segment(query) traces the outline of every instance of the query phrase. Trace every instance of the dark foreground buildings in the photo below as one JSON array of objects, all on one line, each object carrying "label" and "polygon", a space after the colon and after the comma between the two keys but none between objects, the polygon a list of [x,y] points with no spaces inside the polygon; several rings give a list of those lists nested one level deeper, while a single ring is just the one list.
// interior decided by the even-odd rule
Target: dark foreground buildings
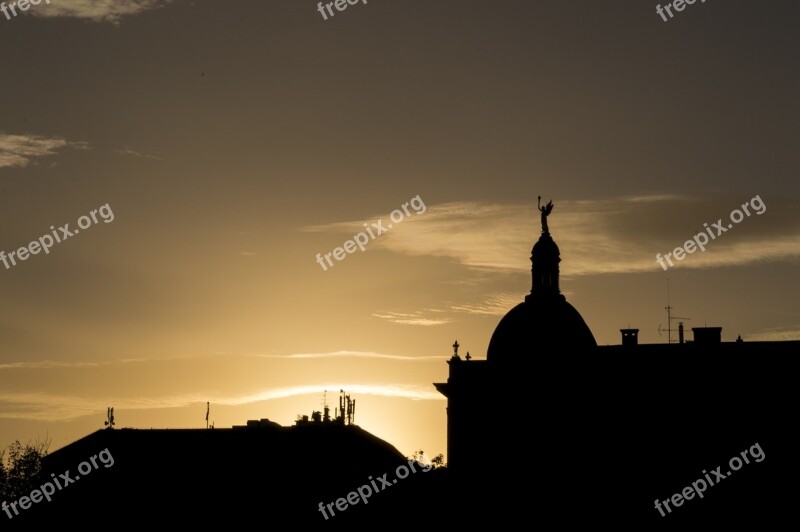
[{"label": "dark foreground buildings", "polygon": [[[636,330],[622,329],[622,346],[599,346],[578,311],[568,303],[559,288],[559,250],[548,229],[547,207],[543,208],[541,236],[532,251],[532,292],[502,319],[493,334],[485,360],[451,357],[448,382],[435,385],[448,399],[448,469],[414,473],[395,483],[398,468],[409,462],[394,447],[351,424],[331,421],[327,411],[287,428],[264,420],[226,430],[100,430],[46,457],[41,483],[69,473],[74,480],[83,468],[89,474],[58,489],[50,502],[38,500],[11,520],[0,514],[4,529],[39,530],[46,526],[78,525],[89,530],[117,527],[227,528],[380,530],[413,526],[426,530],[492,526],[499,530],[514,528],[568,530],[605,525],[625,530],[719,530],[724,524],[769,531],[798,521],[797,362],[800,342],[721,342],[719,328],[695,328],[692,342],[661,345],[638,345]],[[348,494],[369,485],[374,488],[366,504],[347,501]]]},{"label": "dark foreground buildings", "polygon": [[[691,526],[700,523],[779,523],[789,516],[794,523],[799,491],[792,476],[797,473],[797,364],[800,342],[720,342],[720,328],[694,328],[694,341],[660,345],[638,345],[637,330],[623,329],[623,346],[599,346],[578,311],[566,301],[559,288],[560,251],[549,232],[547,218],[553,206],[542,207],[542,232],[532,251],[532,287],[529,295],[501,319],[492,337],[485,360],[462,359],[456,350],[449,362],[449,380],[434,385],[447,397],[448,475],[457,514],[500,523],[524,520],[535,523],[627,525],[642,530]],[[686,489],[700,478],[708,485],[701,497]],[[751,449],[760,462],[747,453],[750,463],[739,466],[743,451]]]},{"label": "dark foreground buildings", "polygon": [[[102,429],[45,457],[43,473],[30,489],[58,482],[58,488],[45,488],[52,500],[26,501],[27,508],[8,509],[13,519],[0,512],[2,530],[44,530],[54,526],[90,530],[141,529],[233,529],[274,530],[353,529],[397,515],[396,522],[418,523],[428,501],[435,501],[438,493],[444,493],[444,470],[423,472],[418,464],[412,473],[408,459],[386,442],[354,425],[319,419],[302,421],[288,428],[267,420],[251,421],[245,426],[222,429],[166,429],[162,430]],[[363,489],[365,505],[358,495],[356,505],[346,499],[350,493],[374,485],[379,489],[372,494]],[[398,470],[406,478],[393,485]],[[384,474],[389,486],[379,480]]]}]

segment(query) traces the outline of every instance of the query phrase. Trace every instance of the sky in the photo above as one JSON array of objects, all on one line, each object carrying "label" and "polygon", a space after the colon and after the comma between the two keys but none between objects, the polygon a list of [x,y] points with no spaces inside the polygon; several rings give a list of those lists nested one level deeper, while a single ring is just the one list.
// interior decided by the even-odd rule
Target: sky
[{"label": "sky", "polygon": [[[308,0],[51,0],[0,20],[0,244],[9,265],[0,264],[0,448],[14,441],[50,440],[52,451],[103,427],[107,407],[115,406],[117,427],[205,427],[206,401],[216,428],[266,418],[289,425],[344,390],[357,400],[356,423],[409,455],[420,448],[430,455],[446,452],[446,401],[431,384],[446,381],[453,341],[481,360],[498,320],[530,291],[530,251],[540,232],[537,196],[554,202],[549,228],[561,251],[561,289],[603,345],[620,343],[619,328],[639,327],[641,343],[665,343],[667,299],[687,327],[722,326],[723,341],[800,339],[798,144],[800,138],[798,2],[699,1],[663,21],[654,2],[372,0],[323,14]],[[711,230],[708,244],[663,267],[655,260]],[[364,249],[335,252],[361,232]],[[532,350],[519,356],[554,356]]]}]

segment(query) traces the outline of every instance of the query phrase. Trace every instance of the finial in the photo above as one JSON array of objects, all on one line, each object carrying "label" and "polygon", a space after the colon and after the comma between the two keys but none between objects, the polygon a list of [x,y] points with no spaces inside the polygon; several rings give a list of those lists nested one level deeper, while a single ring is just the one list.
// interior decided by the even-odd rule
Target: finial
[{"label": "finial", "polygon": [[454,358],[458,358],[458,349],[460,345],[458,344],[457,340],[456,340],[452,347],[454,348],[454,352],[453,356]]}]

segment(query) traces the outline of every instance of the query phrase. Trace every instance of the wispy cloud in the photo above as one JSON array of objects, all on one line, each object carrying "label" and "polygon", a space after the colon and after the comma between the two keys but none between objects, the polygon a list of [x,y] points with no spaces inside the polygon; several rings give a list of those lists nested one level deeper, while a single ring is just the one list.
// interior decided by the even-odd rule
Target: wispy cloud
[{"label": "wispy cloud", "polygon": [[509,292],[504,292],[497,294],[493,294],[487,297],[484,302],[470,304],[454,305],[450,307],[451,311],[483,315],[505,315],[510,309],[523,301],[523,297],[519,293]]},{"label": "wispy cloud", "polygon": [[134,363],[141,363],[153,361],[178,360],[183,359],[187,360],[191,357],[183,356],[185,357],[173,357],[156,359],[136,358],[132,358],[102,361],[97,362],[89,361],[38,361],[16,362],[0,363],[0,370],[55,370],[77,368],[84,368],[120,365]]},{"label": "wispy cloud", "polygon": [[66,396],[42,393],[0,393],[0,419],[18,419],[48,421],[69,420],[102,411],[101,402],[75,396]]},{"label": "wispy cloud", "polygon": [[320,390],[329,390],[344,389],[353,394],[401,398],[416,400],[444,400],[443,396],[429,387],[398,384],[379,385],[328,383],[281,388],[276,388],[253,394],[229,398],[221,398],[214,401],[220,404],[240,405],[301,395],[319,395]]},{"label": "wispy cloud", "polygon": [[[599,200],[573,201],[557,201],[549,224],[551,232],[562,251],[562,276],[575,276],[617,273],[662,271],[655,260],[656,254],[669,252],[703,230],[703,223],[728,218],[728,213],[739,206],[735,201],[729,204],[670,194],[658,194]],[[400,227],[371,242],[371,246],[409,255],[448,257],[470,268],[504,272],[529,270],[530,249],[540,234],[539,214],[534,204],[487,204],[472,202],[454,202],[429,206],[425,217],[410,218]],[[800,222],[790,216],[799,206],[785,205],[783,210],[773,209],[761,216],[754,215],[737,225],[734,230],[710,243],[706,252],[697,252],[677,264],[676,268],[708,268],[741,265],[764,261],[777,261],[800,257]],[[358,231],[361,220],[306,227],[309,231],[353,234]],[[492,303],[488,302],[485,311],[491,312]],[[770,198],[763,198],[766,204],[770,205]]]},{"label": "wispy cloud", "polygon": [[33,159],[54,155],[60,150],[67,148],[80,149],[90,149],[88,143],[71,141],[58,137],[46,137],[34,135],[12,135],[0,133],[0,167],[26,167]]},{"label": "wispy cloud", "polygon": [[236,355],[227,352],[210,355],[179,356],[155,358],[131,358],[102,361],[23,361],[0,363],[0,370],[37,371],[75,369],[119,366],[136,363],[141,364],[153,363],[157,364],[174,361],[195,362],[199,360],[212,360],[229,359],[236,356],[262,358],[299,360],[304,359],[349,358],[365,358],[408,361],[442,360],[443,356],[431,355],[400,355],[367,351],[340,350],[340,351],[313,353],[303,353],[265,354],[261,353]]},{"label": "wispy cloud", "polygon": [[772,328],[763,330],[745,336],[744,341],[779,341],[800,340],[800,326],[794,326],[792,327]]},{"label": "wispy cloud", "polygon": [[136,151],[129,148],[119,149],[113,151],[119,155],[131,156],[139,158],[149,159],[154,160],[163,160],[161,157],[153,155],[145,154]]},{"label": "wispy cloud", "polygon": [[389,321],[393,323],[405,325],[432,326],[442,325],[450,322],[450,319],[438,317],[439,318],[431,318],[423,316],[422,311],[410,313],[391,312],[373,313],[371,316]]},{"label": "wispy cloud", "polygon": [[320,358],[372,358],[398,360],[420,361],[423,360],[443,360],[442,356],[417,356],[397,355],[372,352],[350,351],[341,351],[321,353],[310,353],[283,355],[255,355],[260,357],[269,358],[311,359]]},{"label": "wispy cloud", "polygon": [[321,390],[346,389],[350,392],[361,395],[368,395],[416,400],[444,400],[441,394],[421,386],[397,384],[375,385],[352,383],[321,383],[319,384],[267,389],[250,394],[219,396],[210,396],[206,394],[188,394],[150,398],[136,397],[111,397],[93,398],[70,395],[53,395],[45,393],[0,393],[0,419],[36,420],[41,421],[67,421],[104,412],[105,405],[114,404],[117,410],[147,410],[185,407],[210,401],[217,405],[240,406],[265,401],[275,400],[304,395],[318,395]]},{"label": "wispy cloud", "polygon": [[38,369],[60,369],[67,368],[90,367],[95,367],[100,365],[100,363],[86,362],[64,362],[43,361],[39,362],[17,362],[0,364],[0,370],[13,370],[17,369],[21,370]]},{"label": "wispy cloud", "polygon": [[105,22],[118,23],[123,17],[135,15],[144,11],[162,7],[171,3],[173,0],[55,0],[49,5],[41,4],[28,12],[34,15],[44,17],[65,17],[89,19],[98,22]]},{"label": "wispy cloud", "polygon": [[459,313],[494,316],[503,316],[512,308],[523,301],[523,297],[519,293],[505,292],[487,295],[482,301],[445,306],[441,308],[429,308],[419,311],[405,313],[401,312],[383,312],[370,314],[374,317],[383,319],[393,323],[404,325],[431,326],[441,325],[449,323],[456,319]]},{"label": "wispy cloud", "polygon": [[[368,351],[341,350],[326,352],[306,352],[198,355],[157,358],[130,358],[102,361],[10,361],[0,365],[0,419],[51,421],[67,421],[86,416],[102,414],[109,404],[120,410],[158,410],[196,406],[207,401],[220,405],[238,406],[305,395],[316,396],[323,390],[347,389],[350,393],[417,400],[442,400],[428,383],[417,383],[413,377],[415,364],[440,364],[445,357],[401,355]],[[276,377],[272,383],[245,377],[264,368],[281,368],[280,375],[290,365],[307,368],[317,367],[327,358],[336,366],[336,359],[362,359],[361,365],[367,365],[370,358],[380,365],[392,364],[407,368],[406,372],[398,372],[388,379],[363,377],[360,383],[347,378],[331,377],[330,373],[302,374],[286,370],[284,374],[299,376],[293,382],[287,380],[293,377]],[[200,383],[172,383],[164,379],[156,379],[149,385],[127,386],[127,376],[142,371],[157,373],[182,374],[192,371],[205,376]],[[233,368],[238,385],[221,384],[215,377],[221,368]],[[94,382],[99,385],[90,391],[79,383]],[[61,383],[60,390],[52,390],[55,382]]]},{"label": "wispy cloud", "polygon": [[676,201],[683,202],[694,201],[691,197],[672,194],[652,194],[648,195],[631,196],[623,198],[624,201],[632,202],[649,203],[668,201]]}]

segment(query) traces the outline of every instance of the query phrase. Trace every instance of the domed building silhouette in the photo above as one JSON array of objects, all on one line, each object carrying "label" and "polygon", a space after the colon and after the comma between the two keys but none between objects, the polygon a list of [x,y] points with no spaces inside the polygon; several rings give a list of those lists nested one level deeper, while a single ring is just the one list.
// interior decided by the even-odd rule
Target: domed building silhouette
[{"label": "domed building silhouette", "polygon": [[[544,206],[540,205],[542,232],[531,253],[532,284],[530,293],[500,320],[491,338],[485,360],[473,360],[469,353],[464,360],[458,354],[458,343],[453,344],[454,353],[449,362],[449,375],[447,383],[435,383],[437,390],[448,398],[448,466],[456,478],[460,471],[473,471],[489,456],[499,455],[509,450],[509,441],[486,429],[495,424],[508,426],[515,424],[520,416],[515,406],[524,400],[529,381],[539,375],[546,375],[562,364],[557,357],[566,354],[584,354],[597,348],[595,338],[583,318],[560,291],[559,276],[560,250],[550,234],[547,219],[553,208],[552,201]],[[488,426],[478,420],[488,420]]]},{"label": "domed building silhouette", "polygon": [[635,525],[645,530],[658,523],[688,523],[702,515],[739,523],[741,518],[777,514],[790,507],[779,479],[789,464],[776,457],[772,471],[766,462],[746,470],[758,480],[724,481],[735,488],[723,497],[717,490],[719,503],[705,501],[665,512],[670,500],[681,502],[671,495],[697,478],[703,468],[711,468],[758,442],[776,454],[794,452],[798,440],[787,420],[798,398],[791,365],[800,351],[800,341],[760,342],[721,342],[721,327],[695,327],[693,341],[685,341],[681,323],[678,343],[638,344],[638,329],[621,328],[622,344],[599,346],[579,311],[568,302],[559,287],[560,251],[546,224],[554,205],[540,206],[542,231],[531,252],[532,285],[530,293],[500,320],[491,338],[485,360],[459,356],[459,343],[454,343],[447,382],[433,384],[447,399],[447,454],[450,506],[466,523],[490,522],[500,525],[522,519],[542,523],[609,523]]}]

